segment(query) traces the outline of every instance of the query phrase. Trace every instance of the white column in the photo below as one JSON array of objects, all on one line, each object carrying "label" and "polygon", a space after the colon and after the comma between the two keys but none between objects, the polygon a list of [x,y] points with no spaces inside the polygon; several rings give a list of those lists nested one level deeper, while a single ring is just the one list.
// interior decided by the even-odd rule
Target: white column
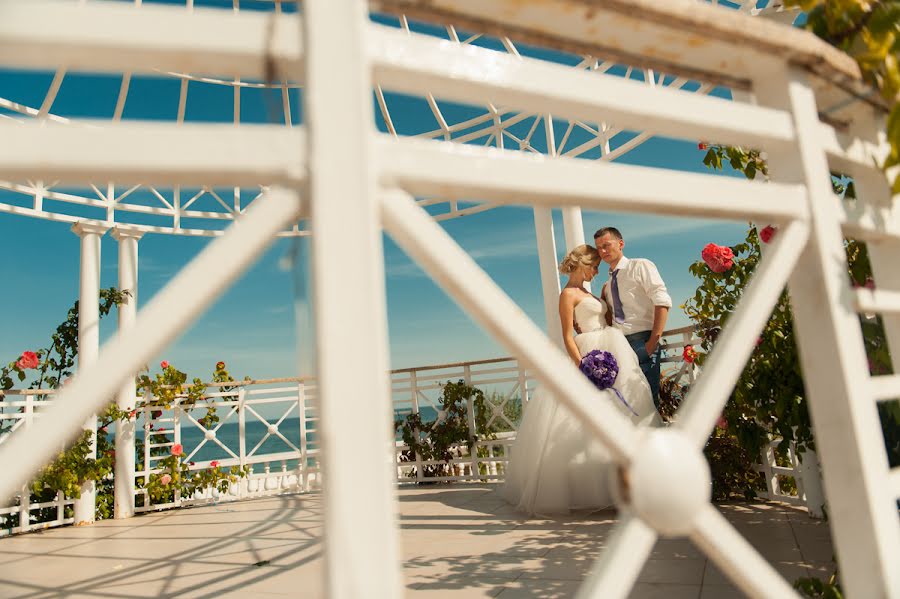
[{"label": "white column", "polygon": [[544,304],[548,336],[559,346],[563,348],[558,306],[560,291],[560,282],[558,268],[558,257],[556,253],[555,235],[551,209],[544,207],[534,207],[534,214],[535,228]]},{"label": "white column", "polygon": [[574,248],[579,245],[585,244],[585,238],[581,207],[564,207],[562,210],[564,231],[566,246],[566,250],[570,251]]},{"label": "white column", "polygon": [[[368,6],[363,0],[306,0],[303,19],[306,65],[304,94],[308,149],[314,306],[323,463],[326,597],[345,599],[364,597],[400,597],[402,591],[395,491],[395,462],[390,391],[381,221],[371,146],[375,135],[370,62],[367,56]],[[353,255],[353,265],[348,270],[347,255]]]},{"label": "white column", "polygon": [[[577,246],[585,243],[583,227],[582,215],[580,207],[564,207],[562,210],[563,216],[564,234],[567,252]],[[555,135],[552,124],[553,120],[552,114],[544,114],[544,126],[547,145],[547,152],[550,157],[558,157],[558,150],[555,140]]]},{"label": "white column", "polygon": [[[114,517],[118,519],[132,517],[135,510],[134,485],[135,473],[135,419],[125,422],[120,420],[116,425],[114,487],[115,494],[114,507]],[[118,265],[118,284],[120,291],[127,291],[131,294],[118,307],[118,328],[120,332],[131,328],[136,317],[138,301],[138,242],[144,232],[131,228],[118,226],[112,232],[112,236],[119,242]],[[128,412],[134,409],[136,402],[136,390],[134,380],[130,378],[123,386],[117,396],[117,405],[122,410]]]},{"label": "white column", "polygon": [[832,191],[826,154],[819,142],[821,126],[814,94],[806,77],[796,70],[788,71],[786,67],[760,64],[761,74],[754,81],[759,103],[792,113],[798,142],[769,149],[771,179],[780,183],[803,183],[808,190],[811,225],[809,241],[789,280],[801,366],[828,502],[829,521],[846,594],[851,597],[896,597],[900,584],[900,573],[896,561],[900,551],[900,523],[887,478],[888,464],[876,407],[865,381],[866,356],[858,317],[850,302],[839,200]]},{"label": "white column", "polygon": [[[99,354],[99,300],[100,278],[101,239],[107,230],[108,226],[85,223],[76,223],[71,229],[80,237],[80,281],[78,331],[78,371],[94,362]],[[95,520],[95,501],[96,491],[94,481],[88,481],[81,487],[81,496],[74,504],[74,524],[91,523]],[[96,440],[97,416],[92,414],[86,421],[83,428],[94,433],[94,440],[89,457],[96,457]]]}]

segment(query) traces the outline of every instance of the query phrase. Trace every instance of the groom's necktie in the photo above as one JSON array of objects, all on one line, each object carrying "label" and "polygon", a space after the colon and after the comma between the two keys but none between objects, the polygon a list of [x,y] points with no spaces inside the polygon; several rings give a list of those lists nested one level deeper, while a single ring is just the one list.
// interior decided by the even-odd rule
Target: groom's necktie
[{"label": "groom's necktie", "polygon": [[620,324],[625,322],[625,317],[619,293],[617,278],[619,272],[618,268],[611,273],[611,293],[613,306],[614,318],[615,321]]}]

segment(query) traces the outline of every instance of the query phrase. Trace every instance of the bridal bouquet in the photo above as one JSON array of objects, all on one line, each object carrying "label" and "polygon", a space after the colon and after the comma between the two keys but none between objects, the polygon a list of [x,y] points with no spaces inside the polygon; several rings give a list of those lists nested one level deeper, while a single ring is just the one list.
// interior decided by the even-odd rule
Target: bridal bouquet
[{"label": "bridal bouquet", "polygon": [[607,351],[599,350],[592,350],[583,357],[580,365],[580,369],[597,388],[601,390],[611,389],[632,414],[637,415],[630,405],[625,399],[620,392],[613,387],[619,372],[619,367],[616,359],[613,354]]}]

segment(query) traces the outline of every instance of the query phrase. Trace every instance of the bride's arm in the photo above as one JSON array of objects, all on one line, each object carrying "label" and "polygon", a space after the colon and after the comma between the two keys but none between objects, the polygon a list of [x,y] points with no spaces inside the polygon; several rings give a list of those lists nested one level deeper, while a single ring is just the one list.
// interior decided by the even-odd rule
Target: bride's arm
[{"label": "bride's arm", "polygon": [[569,355],[575,362],[579,367],[581,362],[581,357],[573,337],[571,324],[574,320],[574,314],[575,296],[571,293],[564,292],[560,295],[559,306],[559,312],[563,338],[566,350]]}]

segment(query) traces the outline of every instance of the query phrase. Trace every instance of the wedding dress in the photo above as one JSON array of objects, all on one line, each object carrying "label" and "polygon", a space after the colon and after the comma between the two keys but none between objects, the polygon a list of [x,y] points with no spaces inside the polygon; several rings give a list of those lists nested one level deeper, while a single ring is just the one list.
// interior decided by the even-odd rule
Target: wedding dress
[{"label": "wedding dress", "polygon": [[[614,467],[605,448],[587,428],[548,392],[538,389],[527,405],[511,452],[501,495],[519,511],[534,515],[566,514],[571,511],[603,509],[613,504],[609,480]],[[582,333],[574,338],[582,357],[592,350],[605,350],[613,354],[619,364],[619,372],[614,386],[631,407],[627,407],[612,393],[605,394],[636,424],[642,426],[661,426],[661,420],[653,403],[650,388],[639,366],[638,359],[621,331],[605,324],[606,304],[590,295],[579,302],[574,309],[575,319]]]}]

